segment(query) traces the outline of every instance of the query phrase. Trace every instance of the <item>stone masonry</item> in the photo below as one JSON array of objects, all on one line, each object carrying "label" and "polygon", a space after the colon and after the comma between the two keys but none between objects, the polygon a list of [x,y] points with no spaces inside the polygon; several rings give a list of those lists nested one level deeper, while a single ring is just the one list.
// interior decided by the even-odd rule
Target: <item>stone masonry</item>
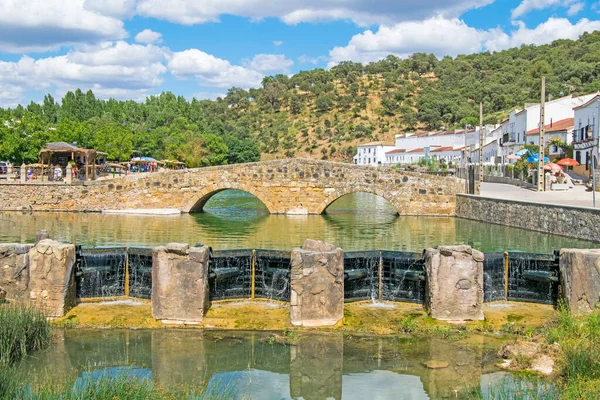
[{"label": "stone masonry", "polygon": [[28,287],[29,283],[29,259],[28,254],[33,245],[9,244],[0,244],[0,303],[2,300],[11,301],[25,301],[29,299]]},{"label": "stone masonry", "polygon": [[448,321],[484,320],[483,305],[483,263],[484,257],[483,253],[473,249],[469,246],[461,245],[459,246],[440,246],[439,248],[427,249],[425,255],[426,286],[425,307],[431,318]]},{"label": "stone masonry", "polygon": [[562,296],[574,314],[581,314],[590,313],[600,306],[600,249],[562,249],[560,252],[560,259],[559,264],[560,272],[561,292]]},{"label": "stone masonry", "polygon": [[61,243],[48,239],[43,239],[29,250],[29,297],[31,304],[45,312],[48,317],[63,317],[67,311],[75,305],[76,295],[76,290],[74,276],[74,269],[76,258],[75,245]]},{"label": "stone masonry", "polygon": [[245,191],[257,197],[271,213],[284,214],[320,214],[334,201],[344,195],[357,192],[371,193],[387,199],[401,215],[455,215],[456,193],[464,192],[464,181],[453,177],[442,177],[406,171],[401,172],[387,167],[371,167],[304,159],[287,159],[244,164],[228,165],[176,171],[165,171],[149,174],[133,174],[120,178],[69,184],[52,182],[0,183],[0,210],[52,210],[89,211],[166,208],[177,209],[183,212],[200,211],[206,202],[217,192],[228,189],[237,189]]},{"label": "stone masonry", "polygon": [[336,324],[343,318],[344,308],[344,275],[343,252],[340,248],[319,241],[307,240],[301,248],[292,249],[291,260],[291,289],[290,312],[291,324],[298,326],[331,326]]},{"label": "stone masonry", "polygon": [[152,314],[154,318],[167,322],[180,323],[196,323],[201,322],[209,306],[208,268],[209,260],[209,247],[190,247],[186,244],[172,243],[153,249],[152,284]]}]

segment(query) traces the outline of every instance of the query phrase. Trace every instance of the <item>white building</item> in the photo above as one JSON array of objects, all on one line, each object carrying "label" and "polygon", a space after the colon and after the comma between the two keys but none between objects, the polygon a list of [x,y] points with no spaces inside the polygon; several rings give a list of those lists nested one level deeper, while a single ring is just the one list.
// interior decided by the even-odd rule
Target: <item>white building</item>
[{"label": "white building", "polygon": [[[574,127],[574,118],[568,118],[555,122],[551,121],[549,125],[545,125],[544,143],[548,148],[549,154],[549,158],[552,159],[563,156],[562,151],[558,146],[548,144],[553,138],[557,138],[567,144],[572,144],[572,134]],[[530,144],[539,146],[539,127],[526,132],[526,144]]]},{"label": "white building", "polygon": [[357,150],[357,154],[353,157],[354,164],[361,165],[377,166],[382,165],[386,163],[386,152],[393,150],[395,146],[391,145],[384,144],[381,142],[373,142],[358,146]]},{"label": "white building", "polygon": [[574,168],[574,172],[583,176],[587,176],[590,172],[593,151],[594,147],[598,145],[600,110],[600,94],[594,94],[588,101],[574,108],[574,127],[573,131],[572,144],[574,148],[574,158],[582,165]]},{"label": "white building", "polygon": [[[527,103],[523,109],[512,111],[509,115],[509,119],[503,122],[501,126],[502,134],[502,138],[501,142],[503,159],[507,162],[506,157],[523,148],[524,144],[528,144],[533,140],[531,135],[526,133],[539,128],[540,122],[540,109],[541,105],[538,103]],[[544,126],[549,125],[556,121],[563,121],[574,117],[574,108],[578,107],[588,102],[596,94],[591,94],[578,97],[567,96],[546,102],[545,105]]]}]

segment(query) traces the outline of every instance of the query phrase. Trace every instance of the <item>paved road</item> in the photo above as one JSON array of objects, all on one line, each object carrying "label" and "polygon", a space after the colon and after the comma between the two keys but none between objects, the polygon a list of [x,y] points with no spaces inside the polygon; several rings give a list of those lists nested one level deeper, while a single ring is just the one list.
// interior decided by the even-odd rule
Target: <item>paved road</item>
[{"label": "paved road", "polygon": [[[554,204],[591,207],[593,206],[593,193],[586,191],[585,185],[577,185],[572,189],[565,191],[558,191],[540,192],[511,185],[490,183],[482,183],[481,196],[503,199],[526,201]],[[596,192],[596,202],[597,208],[600,208],[600,192]]]}]

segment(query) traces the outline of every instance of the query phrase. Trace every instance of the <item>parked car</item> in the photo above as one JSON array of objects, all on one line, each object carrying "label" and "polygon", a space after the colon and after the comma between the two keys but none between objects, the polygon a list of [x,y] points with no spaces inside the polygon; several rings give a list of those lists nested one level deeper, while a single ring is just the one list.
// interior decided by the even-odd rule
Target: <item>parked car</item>
[{"label": "parked car", "polygon": [[8,173],[8,167],[10,164],[9,162],[5,161],[0,161],[0,175],[3,175]]}]

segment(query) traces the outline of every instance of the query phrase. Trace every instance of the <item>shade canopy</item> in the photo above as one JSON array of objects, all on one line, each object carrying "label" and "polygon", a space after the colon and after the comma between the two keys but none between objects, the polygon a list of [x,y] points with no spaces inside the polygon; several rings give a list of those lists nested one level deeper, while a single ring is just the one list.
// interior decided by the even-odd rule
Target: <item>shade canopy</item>
[{"label": "shade canopy", "polygon": [[577,161],[571,158],[565,158],[560,160],[555,164],[557,164],[563,166],[577,166],[581,164]]},{"label": "shade canopy", "polygon": [[562,166],[559,165],[554,163],[549,163],[544,165],[543,169],[549,171],[559,171],[563,169]]},{"label": "shade canopy", "polygon": [[529,153],[529,150],[525,148],[520,150],[515,153],[516,156],[520,157],[524,155]]},{"label": "shade canopy", "polygon": [[151,157],[147,157],[143,156],[145,157],[135,157],[131,159],[131,162],[157,162],[157,160]]},{"label": "shade canopy", "polygon": [[[539,162],[539,155],[537,154],[530,156],[525,160],[530,163],[534,163]],[[545,163],[549,163],[550,161],[551,160],[547,157],[544,157],[544,161]]]}]

